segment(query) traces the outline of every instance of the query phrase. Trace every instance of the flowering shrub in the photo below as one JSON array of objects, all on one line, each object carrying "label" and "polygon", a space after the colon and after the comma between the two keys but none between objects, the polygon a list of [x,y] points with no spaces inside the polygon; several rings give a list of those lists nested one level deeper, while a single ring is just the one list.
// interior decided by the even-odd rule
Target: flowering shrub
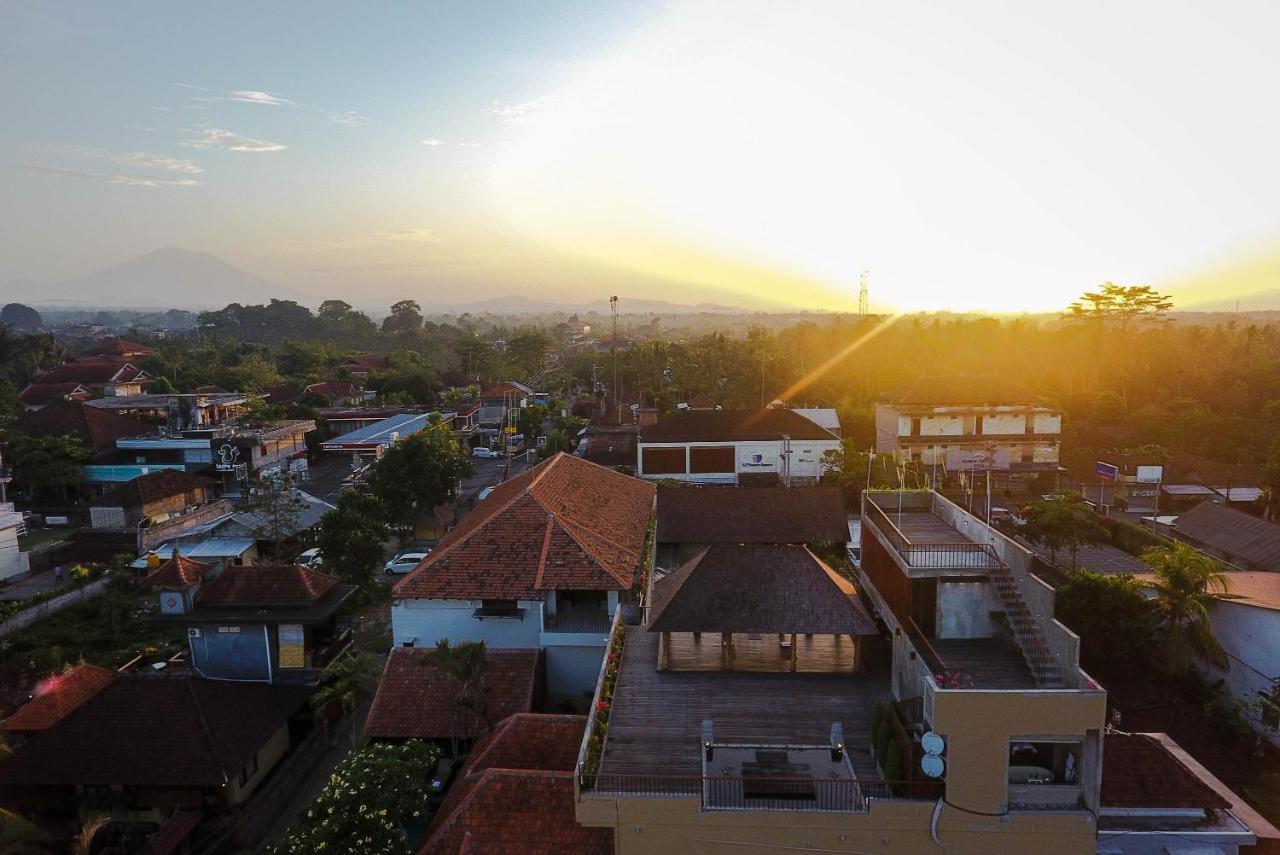
[{"label": "flowering shrub", "polygon": [[592,712],[591,733],[588,742],[588,749],[583,771],[588,775],[593,775],[598,772],[604,741],[607,735],[614,688],[625,642],[626,626],[619,621],[616,626],[616,631],[606,655],[605,670],[598,703]]},{"label": "flowering shrub", "polygon": [[399,745],[373,744],[353,752],[337,766],[325,787],[290,830],[287,838],[274,849],[275,855],[314,855],[318,853],[410,853],[402,825],[423,816],[426,810],[429,777],[439,758],[439,748],[419,740],[411,740]]}]

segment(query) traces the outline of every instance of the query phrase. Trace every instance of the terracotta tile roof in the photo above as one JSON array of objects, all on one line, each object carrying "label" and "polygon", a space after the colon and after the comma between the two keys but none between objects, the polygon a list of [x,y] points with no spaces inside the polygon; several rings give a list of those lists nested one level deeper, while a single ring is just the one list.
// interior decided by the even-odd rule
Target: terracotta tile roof
[{"label": "terracotta tile roof", "polygon": [[488,386],[483,389],[478,397],[482,399],[501,399],[508,395],[514,395],[517,399],[526,397],[532,394],[533,390],[529,387],[513,381],[505,381]]},{"label": "terracotta tile roof", "polygon": [[970,405],[1031,404],[1042,403],[1041,399],[1019,384],[995,375],[951,375],[947,376],[924,376],[904,389],[889,395],[889,400],[895,403],[910,405]]},{"label": "terracotta tile roof", "polygon": [[1280,526],[1230,507],[1206,501],[1200,503],[1178,516],[1173,529],[1179,535],[1200,543],[1225,556],[1230,562],[1256,570],[1280,571]]},{"label": "terracotta tile roof", "polygon": [[145,379],[144,373],[130,363],[113,360],[87,360],[67,363],[47,373],[40,378],[41,383],[79,382],[88,385],[100,385],[111,382],[126,382],[140,378]]},{"label": "terracotta tile roof", "polygon": [[278,384],[265,387],[262,391],[271,404],[287,404],[292,403],[299,399],[304,392],[303,388],[292,384]]},{"label": "terracotta tile roof", "polygon": [[1228,587],[1226,593],[1218,595],[1223,599],[1268,609],[1280,610],[1280,573],[1269,571],[1228,571],[1226,575]]},{"label": "terracotta tile roof", "polygon": [[500,486],[448,533],[428,558],[394,587],[395,598],[496,599],[540,597],[543,591],[556,589],[629,590],[641,562],[655,492],[652,485],[561,452]]},{"label": "terracotta tile roof", "polygon": [[113,354],[120,355],[149,354],[154,353],[154,349],[133,341],[121,338],[114,338],[85,352],[91,355],[109,355]]},{"label": "terracotta tile roof", "polygon": [[159,566],[155,571],[144,578],[143,582],[151,586],[171,590],[182,588],[198,583],[213,566],[183,556],[176,550],[172,557]]},{"label": "terracotta tile roof", "polygon": [[38,382],[30,384],[23,389],[19,397],[24,403],[32,405],[43,405],[59,400],[86,400],[92,398],[94,393],[78,382],[64,382],[58,383]]},{"label": "terracotta tile roof", "polygon": [[10,430],[37,436],[62,435],[76,435],[84,442],[87,448],[96,451],[114,450],[117,439],[154,434],[156,429],[150,424],[86,405],[77,401],[54,402],[40,410],[26,413],[8,426]]},{"label": "terracotta tile roof", "polygon": [[87,663],[82,663],[61,674],[52,676],[39,683],[32,698],[12,715],[0,722],[0,731],[15,733],[36,733],[51,727],[95,695],[115,678],[116,672]]},{"label": "terracotta tile roof", "polygon": [[586,716],[557,714],[517,713],[499,722],[492,733],[476,745],[468,757],[464,772],[475,773],[490,768],[558,771],[574,771],[587,720]]},{"label": "terracotta tile roof", "polygon": [[197,603],[201,605],[280,605],[318,602],[341,583],[338,577],[295,565],[256,565],[227,567],[214,578],[203,585],[197,596]]},{"label": "terracotta tile roof", "polygon": [[787,543],[846,542],[848,538],[847,514],[840,488],[830,486],[795,487],[659,486],[657,492],[657,539],[659,543]]},{"label": "terracotta tile roof", "polygon": [[210,487],[213,482],[207,478],[176,470],[159,470],[133,479],[109,491],[102,496],[94,500],[91,504],[102,507],[140,507],[150,503],[186,494],[190,492]]},{"label": "terracotta tile roof", "polygon": [[312,690],[307,688],[210,681],[188,676],[121,675],[57,724],[31,738],[0,769],[0,784],[19,787],[93,785],[160,787],[219,787],[231,780],[307,700]]},{"label": "terracotta tile roof", "polygon": [[620,466],[624,465],[635,466],[637,459],[638,426],[634,425],[624,425],[617,427],[592,426],[587,428],[585,451],[583,455],[585,459],[603,466]]},{"label": "terracotta tile roof", "polygon": [[[365,730],[369,737],[377,739],[450,739],[457,723],[459,738],[473,738],[487,728],[484,722],[471,715],[455,715],[456,682],[440,667],[429,662],[427,657],[435,648],[409,648],[399,647],[391,651],[366,721]],[[490,720],[497,722],[515,713],[527,712],[532,709],[541,679],[542,653],[539,649],[489,649],[487,653],[488,667],[482,682]]]},{"label": "terracotta tile roof", "polygon": [[808,419],[788,409],[744,410],[685,410],[659,417],[657,424],[641,427],[640,442],[720,442],[762,440],[778,440],[785,434],[794,440],[835,440],[835,435]]},{"label": "terracotta tile roof", "polygon": [[466,782],[466,791],[447,815],[443,813],[418,855],[437,855],[521,852],[525,855],[611,855],[614,851],[613,829],[582,826],[576,822],[573,772],[499,769],[486,769]]},{"label": "terracotta tile roof", "polygon": [[1229,803],[1175,757],[1157,740],[1147,735],[1108,733],[1104,739],[1101,796],[1100,801],[1103,808],[1225,809],[1231,807]]},{"label": "terracotta tile roof", "polygon": [[347,357],[342,365],[370,371],[385,371],[391,367],[391,356],[384,354],[362,354]]},{"label": "terracotta tile roof", "polygon": [[717,545],[709,547],[688,563],[654,582],[649,628],[653,631],[704,632],[801,633],[873,635],[877,633],[874,621],[859,601],[853,584],[837,574],[803,545]]}]

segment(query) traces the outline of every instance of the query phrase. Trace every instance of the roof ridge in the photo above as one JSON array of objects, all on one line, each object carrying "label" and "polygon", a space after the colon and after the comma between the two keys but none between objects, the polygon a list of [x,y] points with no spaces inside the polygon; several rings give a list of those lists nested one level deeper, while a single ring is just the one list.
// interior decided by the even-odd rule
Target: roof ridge
[{"label": "roof ridge", "polygon": [[[605,574],[614,579],[620,581],[618,576],[607,568],[599,555],[579,539],[569,527],[574,526],[587,531],[619,549],[628,555],[632,555],[632,550],[623,546],[585,526],[570,520],[563,520],[554,512],[548,511],[551,518],[557,523],[560,530],[566,534]],[[535,589],[540,588],[541,574],[540,572],[538,578],[535,582]],[[640,558],[640,553],[635,553],[636,558]],[[550,535],[550,529],[547,536],[549,541]]]},{"label": "roof ridge", "polygon": [[558,521],[554,512],[547,510],[547,522],[534,581],[534,590],[540,590],[543,579],[553,531]]},{"label": "roof ridge", "polygon": [[[474,775],[474,782],[462,798],[448,815],[444,817],[440,824],[431,834],[424,843],[421,851],[434,851],[435,847],[431,843],[447,833],[460,816],[464,808],[468,806],[475,798],[480,786],[493,770],[489,769],[483,769],[478,772],[470,774],[463,780],[470,781]],[[455,782],[456,785],[463,782]]]},{"label": "roof ridge", "polygon": [[193,678],[187,677],[186,682],[188,691],[190,695],[203,733],[208,741],[219,771],[223,778],[224,783],[228,782],[230,778],[227,772],[224,760],[219,750],[204,712],[203,707],[194,686]]}]

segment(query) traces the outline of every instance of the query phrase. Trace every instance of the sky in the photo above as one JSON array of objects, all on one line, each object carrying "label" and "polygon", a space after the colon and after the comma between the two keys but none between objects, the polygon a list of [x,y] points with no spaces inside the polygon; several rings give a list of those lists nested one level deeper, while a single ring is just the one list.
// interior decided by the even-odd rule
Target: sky
[{"label": "sky", "polygon": [[1280,76],[1280,3],[1200,3],[772,2],[178,3],[132,2],[64,4],[0,0],[0,281],[71,279],[167,245],[209,253],[281,285],[366,306],[410,297],[429,307],[514,294],[547,301],[595,301],[612,295],[769,308],[847,309],[856,306],[859,276],[867,270],[873,309],[1055,311],[1103,281],[1152,283],[1185,304],[1240,299],[1280,286],[1280,101],[1274,91]]}]

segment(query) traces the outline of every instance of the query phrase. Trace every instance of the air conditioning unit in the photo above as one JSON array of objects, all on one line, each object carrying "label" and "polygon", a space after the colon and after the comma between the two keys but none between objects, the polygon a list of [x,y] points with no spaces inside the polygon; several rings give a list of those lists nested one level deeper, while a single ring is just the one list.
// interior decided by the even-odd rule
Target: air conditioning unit
[{"label": "air conditioning unit", "polygon": [[201,629],[197,627],[188,627],[188,638],[201,638]]}]

